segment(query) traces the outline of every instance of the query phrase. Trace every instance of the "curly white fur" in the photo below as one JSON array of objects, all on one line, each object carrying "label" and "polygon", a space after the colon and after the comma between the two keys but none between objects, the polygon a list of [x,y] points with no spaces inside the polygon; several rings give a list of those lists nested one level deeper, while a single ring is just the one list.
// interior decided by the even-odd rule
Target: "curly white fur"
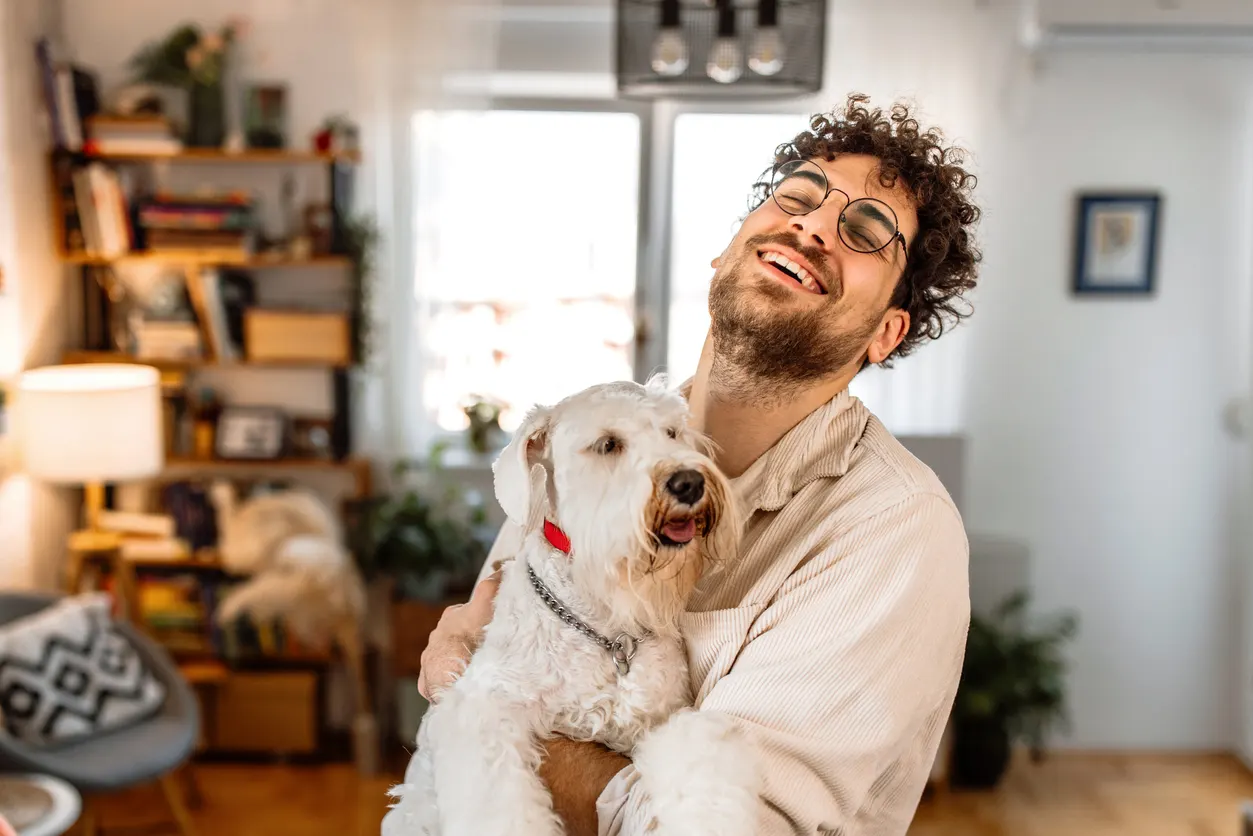
[{"label": "curly white fur", "polygon": [[[519,555],[505,565],[491,623],[464,673],[425,714],[404,782],[390,791],[396,801],[383,820],[383,836],[450,836],[454,834],[556,836],[564,831],[537,771],[543,740],[556,735],[599,743],[633,757],[655,821],[649,831],[657,836],[748,836],[756,831],[758,773],[752,748],[727,718],[689,709],[693,701],[677,619],[700,572],[729,558],[740,528],[727,482],[697,449],[699,441],[686,427],[686,403],[660,381],[645,386],[627,382],[592,387],[550,408],[533,410],[495,466],[496,490],[504,510],[528,532]],[[540,599],[527,578],[528,565],[571,610],[604,636],[647,634],[626,674],[620,675],[605,649],[558,619]],[[706,479],[705,497],[695,505],[675,504],[663,488],[669,476],[681,469],[697,469]],[[659,545],[657,528],[682,515],[703,514],[699,535],[687,546]],[[573,544],[569,556],[551,547],[540,530],[545,515],[565,530]],[[619,440],[614,453],[604,454],[596,441],[610,435]]]}]

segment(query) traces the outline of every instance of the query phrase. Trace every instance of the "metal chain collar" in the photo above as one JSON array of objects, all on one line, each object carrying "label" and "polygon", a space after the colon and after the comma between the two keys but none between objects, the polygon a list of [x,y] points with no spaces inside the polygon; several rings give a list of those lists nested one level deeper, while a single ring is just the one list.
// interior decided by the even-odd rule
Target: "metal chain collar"
[{"label": "metal chain collar", "polygon": [[548,588],[540,579],[532,567],[528,564],[527,569],[532,586],[543,601],[556,616],[567,624],[590,638],[609,652],[620,675],[626,675],[630,669],[630,663],[636,653],[640,640],[626,633],[622,633],[612,640],[599,633],[575,616]]}]

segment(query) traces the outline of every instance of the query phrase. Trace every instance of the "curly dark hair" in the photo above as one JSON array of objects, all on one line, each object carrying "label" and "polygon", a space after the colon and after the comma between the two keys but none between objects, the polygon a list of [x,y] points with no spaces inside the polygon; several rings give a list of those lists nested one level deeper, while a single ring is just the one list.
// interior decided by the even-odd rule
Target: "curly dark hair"
[{"label": "curly dark hair", "polygon": [[982,259],[970,232],[982,212],[970,199],[977,178],[963,169],[966,153],[960,148],[944,147],[942,133],[933,127],[923,131],[905,103],[894,103],[889,114],[866,105],[870,97],[856,92],[848,96],[844,111],[812,116],[809,129],[776,149],[775,162],[753,186],[750,211],[769,199],[769,184],[774,165],[793,159],[820,158],[830,161],[840,154],[864,154],[880,159],[879,178],[884,188],[893,188],[899,179],[914,201],[919,224],[918,232],[909,248],[907,262],[890,304],[909,313],[910,326],[900,345],[881,365],[890,366],[893,357],[907,356],[924,341],[940,338],[950,320],[953,325],[973,313],[962,294],[976,285],[977,265]]}]

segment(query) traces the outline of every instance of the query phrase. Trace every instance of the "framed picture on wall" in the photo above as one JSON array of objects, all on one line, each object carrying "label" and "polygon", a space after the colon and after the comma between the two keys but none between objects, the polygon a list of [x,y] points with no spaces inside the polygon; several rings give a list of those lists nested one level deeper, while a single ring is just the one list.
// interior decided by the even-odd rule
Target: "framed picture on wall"
[{"label": "framed picture on wall", "polygon": [[1161,195],[1153,192],[1104,193],[1084,193],[1077,196],[1073,288],[1075,294],[1151,295],[1155,289],[1157,253]]}]

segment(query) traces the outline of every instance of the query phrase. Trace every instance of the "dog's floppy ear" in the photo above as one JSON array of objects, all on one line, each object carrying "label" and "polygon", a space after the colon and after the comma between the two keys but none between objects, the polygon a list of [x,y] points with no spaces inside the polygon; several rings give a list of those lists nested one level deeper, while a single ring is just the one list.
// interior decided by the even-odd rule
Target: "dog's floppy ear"
[{"label": "dog's floppy ear", "polygon": [[526,526],[531,508],[531,467],[537,464],[542,464],[547,457],[547,437],[550,426],[551,412],[549,408],[537,406],[531,409],[493,466],[495,495],[506,515],[519,526]]}]

